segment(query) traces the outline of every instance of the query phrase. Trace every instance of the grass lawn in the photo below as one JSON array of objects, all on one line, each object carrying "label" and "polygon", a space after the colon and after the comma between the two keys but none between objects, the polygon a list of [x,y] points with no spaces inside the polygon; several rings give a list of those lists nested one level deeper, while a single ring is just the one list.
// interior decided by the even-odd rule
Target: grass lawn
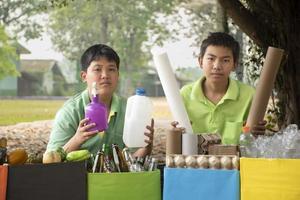
[{"label": "grass lawn", "polygon": [[[54,119],[55,115],[58,110],[63,104],[66,100],[0,100],[0,126],[11,125],[16,124],[22,122],[29,122],[41,120],[49,120]],[[154,111],[153,115],[154,119],[171,119],[171,114],[168,105],[165,98],[161,97],[162,98],[151,98],[154,106]]]},{"label": "grass lawn", "polygon": [[57,111],[63,104],[66,100],[0,100],[0,126],[9,125],[11,125],[22,122],[28,122],[40,120],[47,120],[52,119],[54,118]]}]

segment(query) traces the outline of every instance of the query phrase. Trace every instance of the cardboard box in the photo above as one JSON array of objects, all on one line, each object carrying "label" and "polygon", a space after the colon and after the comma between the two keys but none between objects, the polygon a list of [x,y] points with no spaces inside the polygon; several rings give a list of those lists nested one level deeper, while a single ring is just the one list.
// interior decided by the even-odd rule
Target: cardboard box
[{"label": "cardboard box", "polygon": [[240,187],[239,171],[235,170],[223,170],[201,169],[191,169],[169,168],[165,168],[164,173],[164,193],[163,191],[164,200],[228,200],[239,200],[240,194],[239,185]]},{"label": "cardboard box", "polygon": [[25,200],[23,199],[33,200],[86,200],[87,196],[86,179],[87,174],[85,162],[71,162],[69,163],[63,163],[41,164],[28,164],[16,166],[9,166],[8,174],[7,193],[7,200]]},{"label": "cardboard box", "polygon": [[238,146],[236,145],[210,145],[208,149],[208,154],[211,155],[239,155]]},{"label": "cardboard box", "polygon": [[241,185],[241,200],[300,200],[300,159],[279,159],[247,158],[241,158],[240,161]]},{"label": "cardboard box", "polygon": [[208,154],[208,152],[209,146],[217,144],[221,144],[221,136],[219,134],[215,133],[204,133],[197,135],[198,137],[198,154]]},{"label": "cardboard box", "polygon": [[88,200],[161,200],[160,181],[160,170],[155,171],[145,172],[133,172],[111,173],[88,173]]}]

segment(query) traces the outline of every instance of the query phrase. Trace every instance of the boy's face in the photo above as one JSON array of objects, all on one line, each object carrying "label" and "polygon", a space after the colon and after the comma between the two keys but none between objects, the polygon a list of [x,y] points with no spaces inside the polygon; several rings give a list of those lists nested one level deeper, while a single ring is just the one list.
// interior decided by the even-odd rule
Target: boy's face
[{"label": "boy's face", "polygon": [[200,66],[203,70],[206,80],[217,83],[223,83],[227,82],[229,76],[231,71],[233,71],[236,65],[234,61],[232,50],[226,47],[220,46],[215,46],[209,45],[206,49],[204,56],[201,58],[199,58],[199,62]]},{"label": "boy's face", "polygon": [[102,97],[111,98],[113,94],[117,87],[118,82],[119,72],[116,63],[113,61],[109,61],[105,58],[100,58],[99,60],[95,60],[91,62],[85,73],[85,71],[81,71],[81,77],[84,82],[86,82],[90,92],[92,87],[92,83],[95,82],[97,83],[98,93],[99,94],[101,99],[105,99]]}]

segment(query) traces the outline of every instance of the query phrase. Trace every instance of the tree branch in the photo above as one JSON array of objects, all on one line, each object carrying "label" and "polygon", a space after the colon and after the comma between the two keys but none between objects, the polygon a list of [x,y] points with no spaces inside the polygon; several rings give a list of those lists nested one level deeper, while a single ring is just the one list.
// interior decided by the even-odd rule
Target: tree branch
[{"label": "tree branch", "polygon": [[13,22],[16,21],[23,16],[27,14],[28,13],[21,13],[17,16],[13,17],[6,21],[6,25],[8,25]]},{"label": "tree branch", "polygon": [[257,19],[253,16],[251,12],[244,7],[238,0],[218,0],[219,4],[224,8],[228,16],[232,18],[234,22],[238,25],[240,29],[244,32],[258,45],[262,47],[266,46],[265,45],[263,38],[258,30],[259,30],[263,27]]}]

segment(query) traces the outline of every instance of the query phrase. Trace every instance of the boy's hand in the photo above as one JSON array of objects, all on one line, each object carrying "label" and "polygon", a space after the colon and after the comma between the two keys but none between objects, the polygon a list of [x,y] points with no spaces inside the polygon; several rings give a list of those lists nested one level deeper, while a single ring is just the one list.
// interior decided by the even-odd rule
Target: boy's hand
[{"label": "boy's hand", "polygon": [[79,124],[78,128],[75,134],[75,138],[76,136],[78,140],[82,141],[82,143],[86,141],[88,139],[93,136],[100,131],[97,130],[93,131],[90,131],[88,130],[96,126],[96,125],[97,124],[93,123],[88,124],[89,120],[90,119],[86,118],[82,120],[81,120]]},{"label": "boy's hand", "polygon": [[73,150],[78,150],[83,143],[90,138],[99,132],[98,130],[92,131],[87,131],[90,129],[96,126],[96,124],[94,123],[88,124],[89,120],[90,119],[86,118],[82,120],[81,120],[75,134],[63,147],[66,152],[75,151]]},{"label": "boy's hand", "polygon": [[264,135],[265,133],[266,128],[265,126],[267,122],[268,121],[263,120],[263,121],[258,122],[258,124],[254,125],[252,128],[251,133],[256,137],[260,135]]},{"label": "boy's hand", "polygon": [[146,148],[149,148],[151,153],[153,145],[154,128],[154,121],[155,120],[151,119],[151,126],[147,125],[149,126],[146,126],[146,129],[150,130],[148,132],[144,132],[144,135],[148,137],[148,139],[144,140],[148,145],[147,144]]}]

